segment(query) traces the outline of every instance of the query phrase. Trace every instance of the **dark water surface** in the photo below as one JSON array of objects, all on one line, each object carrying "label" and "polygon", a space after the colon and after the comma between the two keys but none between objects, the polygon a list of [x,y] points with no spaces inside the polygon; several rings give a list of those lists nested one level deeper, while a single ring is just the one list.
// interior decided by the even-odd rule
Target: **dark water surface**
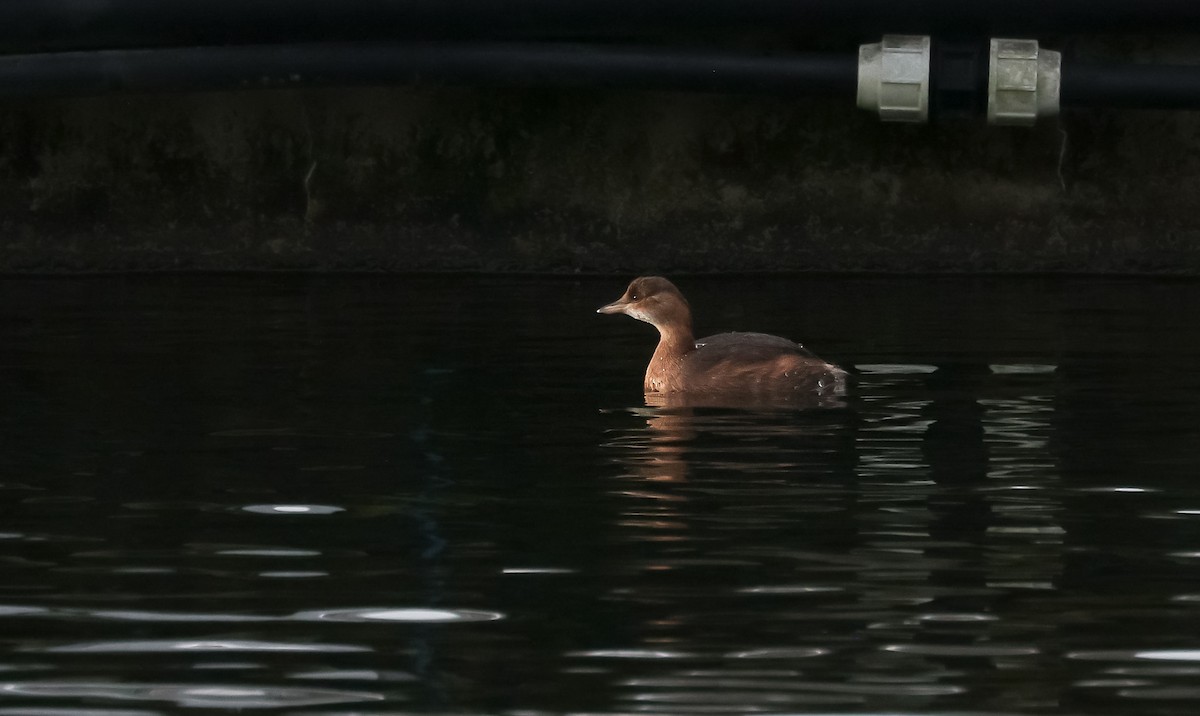
[{"label": "dark water surface", "polygon": [[791,336],[861,374],[847,408],[805,411],[669,410],[645,407],[639,387],[654,331],[627,318],[593,314],[623,291],[623,280],[412,278],[186,277],[0,281],[0,714],[149,714],[258,708],[298,714],[1197,714],[1200,698],[1200,284],[1185,281],[811,278],[681,280],[703,331],[759,330]]}]

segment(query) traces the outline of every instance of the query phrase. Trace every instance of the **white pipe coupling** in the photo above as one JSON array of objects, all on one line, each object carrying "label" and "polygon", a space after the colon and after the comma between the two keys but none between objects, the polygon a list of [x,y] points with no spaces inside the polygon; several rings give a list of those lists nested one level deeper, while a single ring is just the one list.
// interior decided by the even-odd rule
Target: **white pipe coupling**
[{"label": "white pipe coupling", "polygon": [[1037,40],[991,39],[990,50],[987,119],[990,124],[1026,126],[1033,125],[1039,116],[1053,116],[1058,114],[1061,76],[1061,52],[1040,49]]},{"label": "white pipe coupling", "polygon": [[860,45],[858,68],[857,103],[860,108],[877,112],[882,120],[901,122],[927,122],[929,111],[930,58],[931,41],[929,36],[885,35],[880,43]]}]

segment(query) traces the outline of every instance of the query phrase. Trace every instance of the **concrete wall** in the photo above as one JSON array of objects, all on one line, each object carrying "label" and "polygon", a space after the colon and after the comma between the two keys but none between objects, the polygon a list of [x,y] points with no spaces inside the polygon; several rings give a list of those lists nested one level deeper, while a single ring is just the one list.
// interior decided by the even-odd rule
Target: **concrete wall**
[{"label": "concrete wall", "polygon": [[612,271],[794,270],[1200,272],[1200,113],[1114,111],[1072,112],[1032,129],[991,129],[976,121],[917,127],[886,125],[840,101],[583,90],[563,91],[450,88],[387,88],[132,96],[12,102],[0,106],[0,271],[160,269],[290,269]]}]

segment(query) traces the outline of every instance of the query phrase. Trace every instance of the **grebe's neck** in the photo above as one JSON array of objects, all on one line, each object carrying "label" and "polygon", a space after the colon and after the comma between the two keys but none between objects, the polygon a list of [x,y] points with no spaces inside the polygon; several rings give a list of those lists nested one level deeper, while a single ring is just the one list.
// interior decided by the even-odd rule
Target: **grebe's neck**
[{"label": "grebe's neck", "polygon": [[656,351],[656,355],[661,355],[665,353],[681,356],[694,350],[695,344],[690,309],[684,301],[671,301],[660,314],[656,316],[653,325],[658,329],[660,336],[660,341]]},{"label": "grebe's neck", "polygon": [[655,313],[651,322],[659,330],[660,340],[648,365],[644,382],[644,388],[647,393],[672,392],[680,389],[684,358],[695,349],[690,314],[686,302],[678,301]]}]

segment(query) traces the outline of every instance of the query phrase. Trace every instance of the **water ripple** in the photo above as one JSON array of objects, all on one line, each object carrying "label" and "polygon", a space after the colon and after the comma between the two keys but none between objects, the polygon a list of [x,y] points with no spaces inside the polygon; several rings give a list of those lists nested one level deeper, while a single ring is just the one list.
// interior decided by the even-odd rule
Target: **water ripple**
[{"label": "water ripple", "polygon": [[1118,695],[1127,698],[1153,700],[1200,700],[1200,687],[1150,687],[1146,688],[1129,688],[1118,691]]},{"label": "water ripple", "polygon": [[791,595],[831,593],[845,591],[842,587],[800,585],[771,585],[767,586],[754,586],[737,589],[737,593],[768,595]]},{"label": "water ripple", "polygon": [[426,623],[476,622],[501,620],[505,617],[502,613],[482,610],[458,609],[408,608],[356,608],[299,612],[293,615],[291,619],[348,622],[393,622]]},{"label": "water ripple", "polygon": [[195,622],[210,623],[255,622],[272,621],[276,618],[251,615],[215,613],[167,612],[154,612],[138,610],[98,610],[88,612],[80,609],[80,613],[99,619],[121,621],[170,622]]},{"label": "water ripple", "polygon": [[820,656],[830,653],[830,650],[817,647],[785,647],[783,648],[770,648],[756,649],[733,652],[726,655],[730,658],[741,659],[786,659],[809,658]]},{"label": "water ripple", "polygon": [[1177,649],[1173,650],[1157,650],[1139,651],[1134,653],[1134,657],[1140,659],[1145,659],[1175,661],[1200,661],[1200,649],[1196,649],[1182,650]]},{"label": "water ripple", "polygon": [[967,692],[964,687],[946,684],[918,683],[854,683],[725,678],[691,678],[668,677],[664,678],[635,678],[624,680],[623,685],[630,686],[675,689],[687,688],[696,690],[693,695],[714,697],[713,689],[730,689],[761,694],[797,691],[868,696],[880,695],[887,696],[938,696],[955,695]]},{"label": "water ripple", "polygon": [[26,650],[53,653],[158,653],[181,652],[279,652],[336,653],[369,652],[374,650],[368,647],[340,644],[308,644],[243,640],[192,639],[186,640],[97,641],[76,643],[42,648],[31,648]]},{"label": "water ripple", "polygon": [[1190,666],[1162,666],[1158,665],[1144,666],[1121,666],[1104,669],[1104,673],[1119,675],[1136,676],[1186,676],[1191,677],[1200,676],[1200,667]]},{"label": "water ripple", "polygon": [[757,691],[732,691],[710,692],[665,691],[665,692],[640,693],[629,695],[624,699],[645,704],[680,704],[684,709],[682,713],[761,713],[762,707],[780,705],[817,705],[828,706],[861,704],[866,700],[857,696],[845,695],[767,692]]},{"label": "water ripple", "polygon": [[985,644],[955,645],[951,644],[897,644],[884,646],[882,650],[889,652],[928,656],[985,657],[1005,657],[1037,655],[1041,651],[1033,646]]},{"label": "water ripple", "polygon": [[229,556],[270,557],[302,557],[319,556],[323,553],[318,550],[280,548],[270,549],[265,548],[261,549],[228,549],[216,551],[215,554]]},{"label": "water ripple", "polygon": [[0,617],[9,617],[39,615],[48,613],[49,609],[43,607],[19,605],[0,605]]},{"label": "water ripple", "polygon": [[1125,661],[1144,660],[1193,662],[1200,661],[1200,649],[1141,650],[1114,650],[1084,650],[1067,653],[1066,658],[1074,660],[1093,661]]},{"label": "water ripple", "polygon": [[990,364],[989,368],[991,372],[1001,375],[1019,375],[1042,374],[1052,373],[1057,370],[1057,366],[1052,364]]},{"label": "water ripple", "polygon": [[[224,709],[300,707],[353,702],[380,701],[384,699],[382,694],[340,690],[262,686],[171,684],[144,684],[40,681],[36,682],[13,682],[0,684],[0,694],[33,697],[58,698],[79,698],[145,701],[168,701],[182,707]],[[70,712],[77,714],[82,712],[73,708]]]},{"label": "water ripple", "polygon": [[916,620],[920,622],[951,623],[970,623],[991,622],[998,621],[999,617],[991,614],[975,613],[928,613],[917,616]]},{"label": "water ripple", "polygon": [[331,505],[303,504],[256,504],[240,507],[244,511],[261,514],[284,515],[324,515],[333,514],[345,511],[345,508]]},{"label": "water ripple", "polygon": [[609,659],[629,659],[636,660],[647,659],[651,660],[666,659],[678,659],[695,658],[695,654],[684,652],[668,650],[636,649],[598,649],[593,650],[569,652],[566,656],[573,657],[602,658]]},{"label": "water ripple", "polygon": [[92,708],[41,708],[7,707],[0,709],[0,714],[7,716],[163,716],[161,711]]},{"label": "water ripple", "polygon": [[567,568],[545,567],[513,567],[502,569],[500,573],[508,575],[563,575],[576,573],[578,570]]},{"label": "water ripple", "polygon": [[287,674],[290,679],[315,680],[357,681],[388,682],[411,682],[416,681],[417,677],[410,673],[400,671],[364,669],[360,670],[342,669],[325,669],[299,672]]},{"label": "water ripple", "polygon": [[894,375],[919,374],[928,374],[937,371],[937,366],[925,364],[856,364],[855,368],[862,373],[867,374]]},{"label": "water ripple", "polygon": [[503,613],[487,610],[414,607],[370,607],[306,610],[283,616],[252,614],[73,608],[49,608],[20,605],[0,605],[0,617],[76,619],[92,619],[125,622],[190,623],[245,623],[321,621],[349,622],[440,623],[497,621],[506,617]]}]

